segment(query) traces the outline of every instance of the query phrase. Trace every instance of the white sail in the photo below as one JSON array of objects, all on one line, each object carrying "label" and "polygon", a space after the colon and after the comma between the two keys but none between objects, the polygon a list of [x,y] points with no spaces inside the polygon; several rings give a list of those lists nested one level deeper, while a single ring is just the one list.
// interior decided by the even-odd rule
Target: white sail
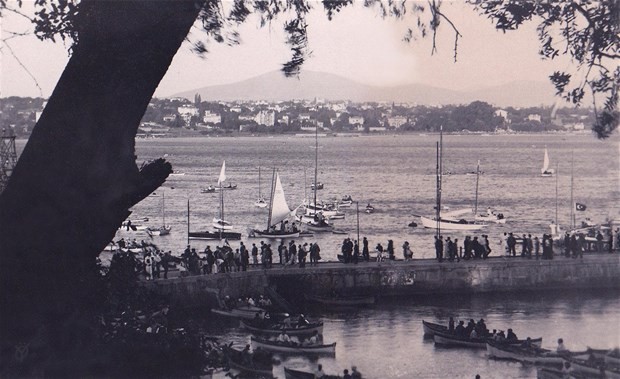
[{"label": "white sail", "polygon": [[276,181],[273,196],[271,212],[271,224],[275,225],[287,218],[291,211],[288,206],[285,197],[282,185],[278,174],[276,174]]},{"label": "white sail", "polygon": [[226,180],[225,167],[225,161],[223,161],[223,163],[220,174],[218,180],[217,184],[219,185]]},{"label": "white sail", "polygon": [[543,166],[541,170],[541,173],[547,172],[549,167],[549,158],[547,149],[545,147],[544,155]]}]

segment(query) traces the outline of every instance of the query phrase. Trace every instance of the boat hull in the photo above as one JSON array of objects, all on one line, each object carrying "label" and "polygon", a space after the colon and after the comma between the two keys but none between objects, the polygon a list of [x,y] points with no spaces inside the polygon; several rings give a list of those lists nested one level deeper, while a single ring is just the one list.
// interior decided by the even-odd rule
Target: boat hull
[{"label": "boat hull", "polygon": [[[442,332],[435,330],[433,336],[434,342],[439,345],[448,346],[455,346],[485,349],[487,345],[488,338],[465,338]],[[526,341],[524,340],[506,341],[506,340],[501,343],[507,345],[520,345]],[[539,347],[542,343],[542,338],[530,339],[531,346]]]},{"label": "boat hull", "polygon": [[436,333],[434,332],[439,332],[448,333],[448,329],[446,326],[438,324],[427,322],[423,320],[422,319],[423,325],[423,330],[425,335],[428,336],[432,336]]},{"label": "boat hull", "polygon": [[287,368],[288,367],[284,367],[285,377],[285,379],[314,379],[315,377],[314,373],[310,372],[301,371]]},{"label": "boat hull", "polygon": [[251,323],[240,320],[240,326],[245,329],[255,333],[266,335],[277,336],[283,332],[290,336],[299,336],[312,335],[315,331],[322,335],[323,329],[323,323],[316,324],[304,327],[296,328],[265,328],[253,326]]},{"label": "boat hull", "polygon": [[[485,224],[460,223],[457,221],[453,222],[439,221],[439,227],[443,230],[457,230],[470,231],[479,230],[488,226]],[[421,216],[420,218],[424,228],[437,229],[437,221],[433,219]]]},{"label": "boat hull", "polygon": [[227,359],[230,367],[237,370],[247,373],[253,374],[252,378],[253,377],[273,377],[272,373],[273,369],[272,367],[260,367],[257,365],[251,367],[246,365],[242,363],[241,352],[230,348],[224,350]]},{"label": "boat hull", "polygon": [[251,341],[253,349],[260,348],[273,352],[293,354],[330,354],[335,355],[335,350],[336,342],[328,345],[321,345],[307,346],[299,345],[295,346],[252,337],[251,336]]},{"label": "boat hull", "polygon": [[224,316],[244,319],[251,320],[255,318],[257,313],[261,319],[264,318],[266,312],[264,309],[256,307],[245,307],[243,308],[234,308],[230,310],[215,309],[211,309],[211,312],[217,314]]},{"label": "boat hull", "polygon": [[248,237],[257,238],[279,239],[290,238],[297,238],[301,235],[299,231],[295,232],[268,232],[255,229],[252,229]]},{"label": "boat hull", "polygon": [[534,364],[540,364],[561,365],[564,361],[563,357],[551,351],[547,350],[543,353],[537,354],[532,351],[495,343],[487,342],[486,347],[488,356],[493,358],[515,360],[522,362]]},{"label": "boat hull", "polygon": [[241,240],[241,233],[226,231],[206,231],[204,232],[189,232],[187,237],[191,240],[218,240],[222,239],[233,240]]}]

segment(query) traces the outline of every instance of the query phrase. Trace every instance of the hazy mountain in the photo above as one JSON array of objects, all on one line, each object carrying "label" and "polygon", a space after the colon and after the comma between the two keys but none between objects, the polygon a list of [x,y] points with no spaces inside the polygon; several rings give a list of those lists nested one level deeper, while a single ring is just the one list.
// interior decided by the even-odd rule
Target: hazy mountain
[{"label": "hazy mountain", "polygon": [[414,84],[392,87],[382,87],[366,85],[332,74],[319,72],[305,71],[298,78],[287,78],[279,71],[275,71],[235,83],[198,88],[176,94],[175,97],[184,97],[193,100],[195,94],[199,93],[203,101],[263,100],[270,101],[322,98],[328,100],[349,100],[357,102],[370,101],[388,101],[416,103],[422,105],[457,104],[467,104],[476,100],[481,100],[500,106],[538,106],[542,104],[549,105],[555,101],[552,84],[536,82],[514,82],[503,85],[469,91],[457,91],[420,84]]}]

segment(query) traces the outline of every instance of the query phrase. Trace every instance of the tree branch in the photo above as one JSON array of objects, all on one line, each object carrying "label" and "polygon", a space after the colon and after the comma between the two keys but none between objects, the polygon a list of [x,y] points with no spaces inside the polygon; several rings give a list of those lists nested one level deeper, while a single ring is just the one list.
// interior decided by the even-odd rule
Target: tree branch
[{"label": "tree branch", "polygon": [[13,50],[6,39],[1,42],[6,46],[10,53],[17,62],[33,81],[36,87],[38,88],[40,97],[43,97],[42,89],[34,75],[28,69],[24,64],[18,57]]}]

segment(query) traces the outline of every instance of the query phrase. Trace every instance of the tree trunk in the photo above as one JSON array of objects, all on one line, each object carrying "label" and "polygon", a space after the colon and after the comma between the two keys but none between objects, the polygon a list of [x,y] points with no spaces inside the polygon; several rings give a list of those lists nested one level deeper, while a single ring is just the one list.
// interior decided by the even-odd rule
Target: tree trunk
[{"label": "tree trunk", "polygon": [[76,325],[66,325],[76,312],[86,314],[99,304],[93,290],[95,259],[113,237],[119,225],[129,214],[129,208],[141,200],[163,183],[172,169],[165,160],[157,160],[139,170],[136,165],[135,136],[139,123],[154,92],[198,14],[200,6],[194,1],[144,1],[134,0],[112,1],[83,0],[76,24],[80,39],[72,50],[72,55],[19,160],[7,187],[0,197],[0,330],[3,368],[14,359],[23,360],[23,356],[13,357],[14,346],[18,343],[30,344],[31,357],[35,344],[52,346],[52,350],[64,349],[62,334]]}]

